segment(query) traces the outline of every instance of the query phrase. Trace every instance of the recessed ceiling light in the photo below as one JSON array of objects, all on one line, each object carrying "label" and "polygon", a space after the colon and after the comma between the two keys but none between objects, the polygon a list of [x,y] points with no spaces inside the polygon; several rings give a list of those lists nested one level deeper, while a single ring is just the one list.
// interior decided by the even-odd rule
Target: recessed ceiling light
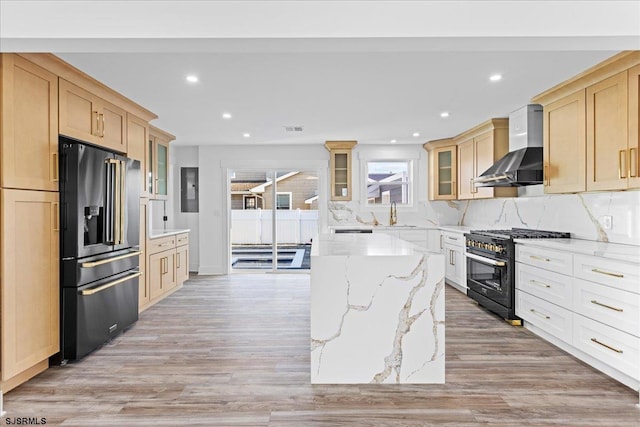
[{"label": "recessed ceiling light", "polygon": [[395,139],[393,139],[389,141],[391,142],[389,143],[393,144],[397,143],[397,140]]},{"label": "recessed ceiling light", "polygon": [[414,137],[419,137],[420,135],[420,133],[419,132],[415,132],[411,135]]},{"label": "recessed ceiling light", "polygon": [[191,83],[197,83],[199,80],[197,76],[192,74],[186,76],[186,80]]},{"label": "recessed ceiling light", "polygon": [[226,112],[222,113],[222,118],[227,120],[232,118],[232,115],[230,113]]},{"label": "recessed ceiling light", "polygon": [[444,118],[449,117],[450,113],[449,115],[449,112],[445,112],[447,111],[443,112],[440,115],[440,117]]},{"label": "recessed ceiling light", "polygon": [[495,75],[491,75],[489,79],[491,80],[489,81],[495,82],[500,81],[502,79],[502,75],[500,74],[493,74]]},{"label": "recessed ceiling light", "polygon": [[243,133],[243,137],[245,138],[249,138],[251,137],[250,133]]}]

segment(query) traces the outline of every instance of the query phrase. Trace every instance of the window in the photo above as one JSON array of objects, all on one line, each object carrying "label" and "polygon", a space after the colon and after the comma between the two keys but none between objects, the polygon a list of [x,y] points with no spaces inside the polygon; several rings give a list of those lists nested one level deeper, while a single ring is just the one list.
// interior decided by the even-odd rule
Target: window
[{"label": "window", "polygon": [[394,202],[398,205],[412,205],[412,166],[411,161],[403,160],[399,161],[367,161],[367,167],[366,186],[367,204],[371,206],[376,206],[388,205]]},{"label": "window", "polygon": [[290,210],[291,208],[291,203],[292,193],[290,192],[278,192],[276,195],[276,209]]},{"label": "window", "polygon": [[256,196],[244,196],[244,209],[256,209],[257,207],[257,200]]}]

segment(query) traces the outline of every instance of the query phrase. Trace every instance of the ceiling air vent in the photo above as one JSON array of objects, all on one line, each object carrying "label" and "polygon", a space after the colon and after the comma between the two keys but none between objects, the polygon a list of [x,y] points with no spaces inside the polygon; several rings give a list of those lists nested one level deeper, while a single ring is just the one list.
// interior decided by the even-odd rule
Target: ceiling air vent
[{"label": "ceiling air vent", "polygon": [[284,126],[286,132],[301,132],[303,131],[303,127],[301,126]]}]

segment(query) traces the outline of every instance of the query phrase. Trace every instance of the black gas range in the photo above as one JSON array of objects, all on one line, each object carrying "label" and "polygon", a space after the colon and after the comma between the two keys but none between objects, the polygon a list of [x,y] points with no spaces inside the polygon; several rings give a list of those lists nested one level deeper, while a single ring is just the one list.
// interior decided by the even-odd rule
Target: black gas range
[{"label": "black gas range", "polygon": [[467,275],[467,295],[489,310],[499,315],[512,324],[517,325],[521,324],[521,320],[515,314],[515,248],[514,239],[545,238],[569,238],[571,233],[517,228],[501,230],[473,230],[465,234],[466,243]]}]

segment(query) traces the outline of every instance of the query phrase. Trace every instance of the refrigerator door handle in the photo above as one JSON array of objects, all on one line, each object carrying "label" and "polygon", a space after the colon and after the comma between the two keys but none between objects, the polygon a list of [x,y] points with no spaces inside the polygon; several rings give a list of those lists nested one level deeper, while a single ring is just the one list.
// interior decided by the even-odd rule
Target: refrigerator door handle
[{"label": "refrigerator door handle", "polygon": [[81,291],[81,295],[86,296],[92,295],[105,290],[114,286],[128,281],[141,276],[143,274],[140,272],[135,272],[132,274],[124,277],[110,282],[97,287]]},{"label": "refrigerator door handle", "polygon": [[119,206],[119,234],[118,236],[119,240],[118,244],[125,244],[125,234],[124,236],[126,220],[125,218],[126,210],[126,200],[125,196],[127,187],[126,184],[126,164],[124,161],[120,160],[118,164],[120,178],[119,199],[120,199]]},{"label": "refrigerator door handle", "polygon": [[111,242],[112,210],[112,166],[108,158],[105,162],[106,177],[105,181],[106,187],[105,191],[104,214],[104,237],[103,239],[105,243]]}]

